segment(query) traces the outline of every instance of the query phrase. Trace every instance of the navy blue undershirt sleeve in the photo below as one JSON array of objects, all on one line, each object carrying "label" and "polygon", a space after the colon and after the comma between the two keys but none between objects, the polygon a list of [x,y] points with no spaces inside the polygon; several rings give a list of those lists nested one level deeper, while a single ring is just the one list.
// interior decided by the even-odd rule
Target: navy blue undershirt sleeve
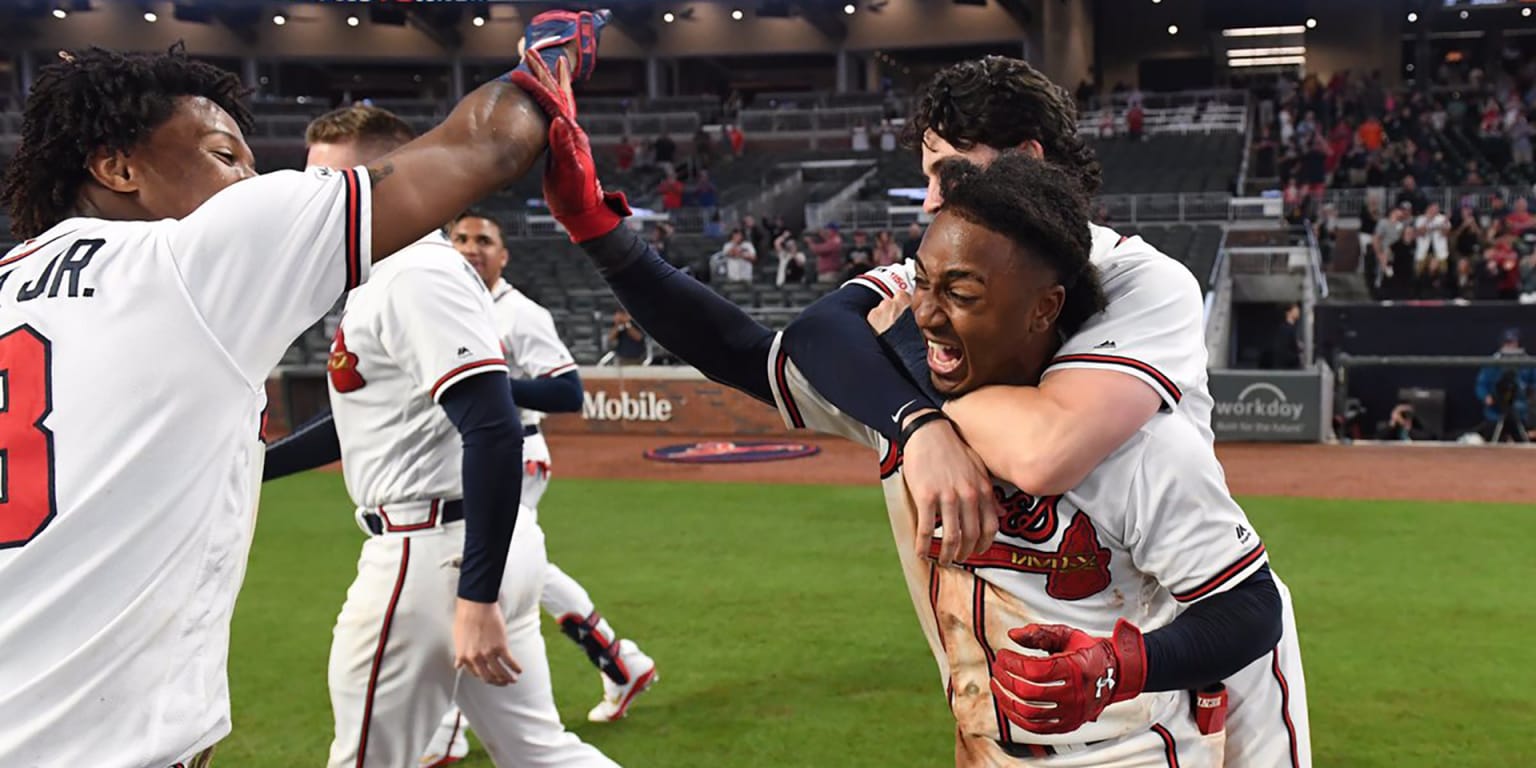
[{"label": "navy blue undershirt sleeve", "polygon": [[1147,669],[1146,692],[1197,689],[1220,681],[1236,673],[1275,647],[1283,634],[1283,605],[1269,568],[1266,564],[1236,587],[1193,604],[1169,624],[1146,634]]},{"label": "navy blue undershirt sleeve", "polygon": [[559,376],[533,379],[511,379],[511,392],[515,403],[521,408],[535,410],[547,413],[579,412],[583,405],[583,391],[579,373],[573,370]]},{"label": "navy blue undershirt sleeve", "polygon": [[511,540],[518,515],[522,480],[522,472],[508,472],[507,467],[522,467],[522,430],[519,415],[503,373],[495,370],[458,381],[439,396],[439,403],[461,435],[465,538],[457,596],[474,602],[491,603],[497,600]]},{"label": "navy blue undershirt sleeve", "polygon": [[333,418],[330,412],[326,412],[301,425],[290,434],[268,446],[266,451],[263,473],[263,482],[273,480],[304,471],[321,467],[341,459],[341,452]]},{"label": "navy blue undershirt sleeve", "polygon": [[[911,412],[925,408],[937,408],[939,400],[932,398],[912,379],[905,366],[870,328],[865,317],[880,301],[879,295],[865,287],[849,284],[817,300],[785,329],[782,345],[805,379],[832,405],[892,441],[898,441],[901,419]],[[921,377],[928,379],[925,351]]]},{"label": "navy blue undershirt sleeve", "polygon": [[580,244],[628,311],[642,329],[666,349],[711,378],[772,405],[773,399],[768,380],[768,357],[775,333],[748,316],[741,308],[666,262],[627,226],[621,226],[608,234]]}]

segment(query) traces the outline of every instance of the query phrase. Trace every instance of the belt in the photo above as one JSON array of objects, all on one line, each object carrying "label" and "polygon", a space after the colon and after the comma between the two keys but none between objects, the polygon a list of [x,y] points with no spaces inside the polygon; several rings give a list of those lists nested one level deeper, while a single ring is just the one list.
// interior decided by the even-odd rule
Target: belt
[{"label": "belt", "polygon": [[397,526],[389,524],[384,516],[377,512],[369,512],[361,515],[361,521],[367,532],[373,535],[429,530],[444,524],[464,520],[463,500],[433,501],[432,503],[432,513],[427,521],[415,524]]},{"label": "belt", "polygon": [[1060,745],[1054,745],[996,741],[1000,749],[1011,757],[1022,758],[1039,758],[1072,753],[1081,751],[1109,740],[1099,740],[1082,744]]},{"label": "belt", "polygon": [[527,425],[523,427],[522,436],[525,438],[537,435],[541,432],[538,425]]}]

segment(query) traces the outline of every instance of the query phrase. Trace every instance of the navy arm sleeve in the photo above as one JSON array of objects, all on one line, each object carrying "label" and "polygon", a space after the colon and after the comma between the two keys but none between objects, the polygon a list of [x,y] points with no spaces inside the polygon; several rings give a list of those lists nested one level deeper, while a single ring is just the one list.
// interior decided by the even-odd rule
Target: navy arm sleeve
[{"label": "navy arm sleeve", "polygon": [[608,234],[581,244],[621,302],[646,333],[671,352],[712,379],[742,391],[772,405],[773,401],[768,379],[768,357],[775,333],[748,316],[742,309],[667,263],[647,244],[625,225]]},{"label": "navy arm sleeve", "polygon": [[1195,603],[1169,624],[1146,634],[1147,670],[1145,691],[1194,690],[1218,682],[1236,673],[1273,648],[1280,641],[1283,631],[1283,605],[1269,568],[1266,564],[1236,587]]},{"label": "navy arm sleeve", "polygon": [[522,473],[505,471],[507,467],[522,467],[522,432],[518,411],[503,375],[498,372],[476,375],[457,382],[439,396],[439,403],[461,435],[465,537],[457,596],[474,602],[491,603],[497,599],[520,504]]},{"label": "navy arm sleeve", "polygon": [[[894,442],[898,441],[901,417],[921,408],[938,408],[938,400],[929,396],[911,377],[891,346],[882,343],[867,324],[866,316],[880,301],[879,295],[860,285],[847,285],[827,295],[808,307],[784,332],[783,347],[807,381],[832,405]],[[925,357],[921,374],[927,378]],[[911,312],[902,314],[910,322]],[[902,328],[898,323],[890,331]]]},{"label": "navy arm sleeve", "polygon": [[583,391],[579,373],[573,370],[559,376],[533,379],[511,379],[511,392],[517,407],[551,413],[579,412],[583,405]]},{"label": "navy arm sleeve", "polygon": [[341,452],[332,413],[326,412],[301,425],[290,434],[267,447],[263,471],[263,482],[328,465],[341,459]]}]

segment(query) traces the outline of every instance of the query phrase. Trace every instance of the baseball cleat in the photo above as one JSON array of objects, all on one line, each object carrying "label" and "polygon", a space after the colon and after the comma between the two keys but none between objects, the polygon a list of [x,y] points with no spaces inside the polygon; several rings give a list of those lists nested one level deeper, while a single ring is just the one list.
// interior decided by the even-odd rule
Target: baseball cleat
[{"label": "baseball cleat", "polygon": [[433,737],[426,754],[419,761],[420,768],[439,768],[460,762],[469,754],[469,747],[465,727],[456,727],[449,730],[440,729]]},{"label": "baseball cleat", "polygon": [[619,659],[626,669],[628,682],[624,684],[615,683],[607,675],[600,675],[604,688],[604,698],[587,714],[590,722],[610,722],[624,718],[631,703],[659,678],[654,660],[643,653],[633,641],[625,639],[620,641]]}]

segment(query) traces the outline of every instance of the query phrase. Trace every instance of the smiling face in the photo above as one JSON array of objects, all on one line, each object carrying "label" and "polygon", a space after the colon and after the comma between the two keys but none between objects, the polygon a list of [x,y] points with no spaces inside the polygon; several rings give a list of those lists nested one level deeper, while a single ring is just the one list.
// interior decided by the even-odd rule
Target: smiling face
[{"label": "smiling face", "polygon": [[450,232],[450,239],[454,247],[467,261],[484,282],[488,289],[494,288],[508,260],[508,253],[504,245],[500,229],[496,222],[476,216],[466,216],[453,223]]},{"label": "smiling face", "polygon": [[928,342],[928,362],[934,387],[942,394],[954,397],[986,384],[1035,384],[1055,344],[1054,323],[1063,306],[1065,292],[1049,268],[1001,234],[974,223],[953,211],[941,211],[928,229],[919,250],[912,307],[915,320]]},{"label": "smiling face", "polygon": [[129,152],[108,160],[103,156],[92,163],[98,181],[114,192],[132,194],[134,205],[149,219],[182,218],[193,212],[211,197],[233,184],[256,175],[253,155],[234,119],[214,102],[202,97],[178,98],[172,115]]}]

